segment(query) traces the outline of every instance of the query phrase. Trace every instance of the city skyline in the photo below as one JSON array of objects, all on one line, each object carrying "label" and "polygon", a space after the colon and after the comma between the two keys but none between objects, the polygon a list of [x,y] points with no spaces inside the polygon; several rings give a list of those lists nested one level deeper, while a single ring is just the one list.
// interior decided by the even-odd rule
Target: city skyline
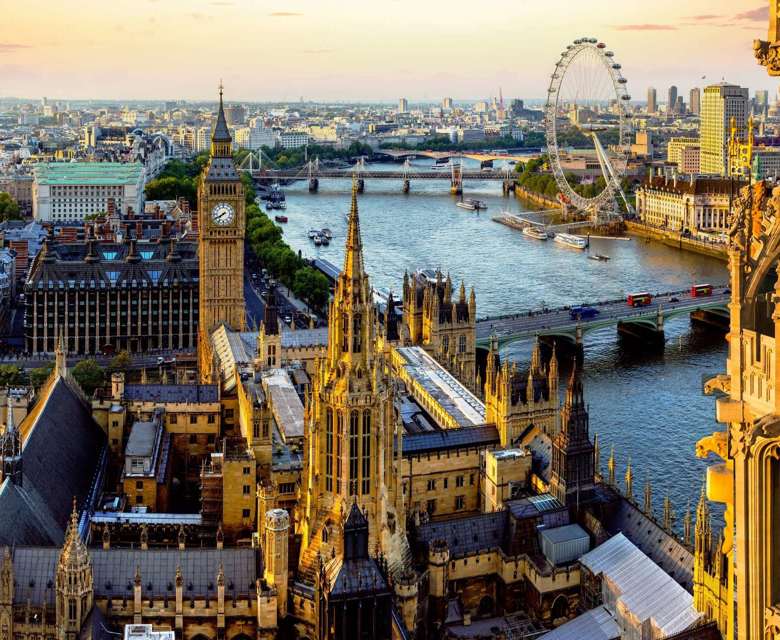
[{"label": "city skyline", "polygon": [[[399,0],[383,12],[350,0],[339,5],[339,11],[304,0],[282,4],[244,0],[116,2],[107,12],[105,5],[87,0],[77,23],[71,25],[69,8],[43,0],[35,0],[14,8],[11,31],[0,42],[0,74],[4,76],[3,97],[70,99],[213,99],[216,84],[221,76],[233,101],[341,100],[396,101],[402,95],[413,103],[451,96],[457,99],[477,99],[496,95],[501,86],[505,97],[543,98],[551,70],[564,44],[578,37],[593,36],[606,42],[624,67],[634,99],[641,99],[650,85],[662,90],[674,83],[685,96],[690,88],[724,80],[754,89],[773,89],[759,68],[749,64],[753,39],[765,36],[766,5],[749,1],[736,8],[726,0],[688,2],[684,8],[668,0],[650,6],[631,1],[616,8],[606,0],[586,0],[573,5],[560,0],[540,6],[502,2],[475,25],[472,12],[436,1],[420,6]],[[236,38],[225,39],[221,33],[236,33]],[[712,51],[702,62],[701,50]]]}]

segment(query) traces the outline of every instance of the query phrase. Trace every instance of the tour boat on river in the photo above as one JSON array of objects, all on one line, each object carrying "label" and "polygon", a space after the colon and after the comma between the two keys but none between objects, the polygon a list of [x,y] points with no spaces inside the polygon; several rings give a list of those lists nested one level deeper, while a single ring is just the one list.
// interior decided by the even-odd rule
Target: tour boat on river
[{"label": "tour boat on river", "polygon": [[544,229],[537,226],[530,225],[526,227],[522,230],[523,235],[539,240],[545,241],[549,239],[546,231]]},{"label": "tour boat on river", "polygon": [[588,246],[588,239],[576,235],[563,233],[557,233],[554,238],[554,241],[568,247],[583,250]]}]

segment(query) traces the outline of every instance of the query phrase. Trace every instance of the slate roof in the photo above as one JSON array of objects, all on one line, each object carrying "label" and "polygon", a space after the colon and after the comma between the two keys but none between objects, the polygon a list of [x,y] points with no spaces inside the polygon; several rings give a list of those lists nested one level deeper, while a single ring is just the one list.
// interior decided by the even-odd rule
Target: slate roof
[{"label": "slate roof", "polygon": [[163,403],[214,403],[219,401],[219,392],[218,385],[204,384],[170,384],[166,385],[160,384],[126,384],[124,398],[129,401],[147,401]]},{"label": "slate roof", "polygon": [[[90,548],[89,553],[92,560],[95,595],[99,597],[132,597],[132,587],[137,566],[141,571],[143,597],[173,595],[176,569],[180,565],[184,584],[184,596],[216,594],[216,579],[220,564],[224,567],[226,595],[254,593],[256,579],[260,574],[259,558],[252,549],[237,548],[223,549],[155,549],[143,550]],[[22,604],[29,599],[32,603],[53,602],[53,589],[47,586],[54,581],[60,549],[55,547],[17,547],[13,552],[15,583],[14,602]]]},{"label": "slate roof", "polygon": [[[154,287],[171,285],[175,283],[183,285],[198,283],[198,269],[197,244],[193,242],[176,242],[174,256],[169,256],[171,247],[169,243],[139,242],[132,241],[134,255],[130,255],[131,243],[101,242],[51,243],[45,248],[45,256],[36,261],[25,286],[27,290],[37,289],[94,288],[102,289],[126,286]],[[91,247],[92,257],[87,260]]]},{"label": "slate roof", "polygon": [[292,330],[286,327],[282,327],[281,340],[282,348],[322,347],[326,347],[328,343],[328,328],[324,327],[312,329],[298,329]]},{"label": "slate roof", "polygon": [[506,539],[509,517],[507,510],[494,512],[439,522],[429,522],[421,525],[418,531],[418,540],[428,546],[433,540],[442,539],[446,541],[452,558],[462,557],[480,551],[494,550],[501,547]]},{"label": "slate roof", "polygon": [[332,584],[330,596],[353,595],[364,593],[389,592],[388,586],[377,566],[376,561],[370,558],[346,560],[340,568]]},{"label": "slate roof", "polygon": [[89,408],[70,385],[75,384],[61,377],[54,382],[47,395],[38,401],[44,405],[35,408],[20,426],[21,431],[28,434],[22,448],[22,482],[17,486],[6,480],[0,488],[0,545],[19,545],[62,544],[72,508],[73,497],[81,507],[89,495],[106,440],[105,434],[93,419]]},{"label": "slate roof", "polygon": [[487,447],[498,444],[500,440],[496,427],[492,425],[468,427],[449,429],[405,435],[402,441],[403,453],[404,457],[445,450],[452,450],[475,447]]}]

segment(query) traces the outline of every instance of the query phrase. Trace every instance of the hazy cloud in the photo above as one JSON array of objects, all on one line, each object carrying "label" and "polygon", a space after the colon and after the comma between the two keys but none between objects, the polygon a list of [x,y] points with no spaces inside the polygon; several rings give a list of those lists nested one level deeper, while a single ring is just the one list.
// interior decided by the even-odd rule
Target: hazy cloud
[{"label": "hazy cloud", "polygon": [[741,20],[764,21],[768,20],[769,14],[769,9],[768,5],[765,5],[752,10],[740,13],[733,17],[736,20]]},{"label": "hazy cloud", "polygon": [[303,13],[298,12],[279,11],[275,12],[272,12],[268,14],[271,17],[296,17],[303,16]]},{"label": "hazy cloud", "polygon": [[694,21],[704,21],[722,18],[723,16],[715,14],[701,14],[699,15],[687,16],[683,19]]},{"label": "hazy cloud", "polygon": [[647,23],[643,24],[637,24],[615,25],[614,28],[619,31],[666,31],[677,30],[676,26],[665,24],[658,24]]},{"label": "hazy cloud", "polygon": [[235,4],[234,2],[227,0],[216,0],[211,2],[208,4],[215,6],[234,6]]},{"label": "hazy cloud", "polygon": [[324,54],[331,53],[335,51],[335,49],[332,49],[325,48],[321,49],[307,49],[303,50],[303,53],[306,54],[310,55],[315,54]]},{"label": "hazy cloud", "polygon": [[18,50],[31,48],[31,45],[24,44],[18,43],[4,43],[0,42],[0,53],[8,53],[13,52]]}]

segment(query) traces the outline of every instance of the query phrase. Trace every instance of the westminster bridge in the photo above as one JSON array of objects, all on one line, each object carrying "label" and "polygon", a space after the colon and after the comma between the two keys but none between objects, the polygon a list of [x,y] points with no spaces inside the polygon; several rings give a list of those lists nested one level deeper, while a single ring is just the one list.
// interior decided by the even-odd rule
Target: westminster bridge
[{"label": "westminster bridge", "polygon": [[584,304],[597,310],[598,314],[588,318],[572,318],[569,306],[550,309],[543,309],[479,319],[476,326],[477,345],[484,347],[488,346],[492,336],[502,346],[513,342],[536,337],[581,345],[583,337],[586,332],[615,325],[619,333],[644,339],[663,338],[664,321],[672,317],[689,314],[696,321],[718,327],[727,327],[729,314],[730,290],[725,286],[715,286],[711,295],[694,297],[689,290],[667,292],[654,295],[650,304],[642,307],[630,307],[625,298]]}]

